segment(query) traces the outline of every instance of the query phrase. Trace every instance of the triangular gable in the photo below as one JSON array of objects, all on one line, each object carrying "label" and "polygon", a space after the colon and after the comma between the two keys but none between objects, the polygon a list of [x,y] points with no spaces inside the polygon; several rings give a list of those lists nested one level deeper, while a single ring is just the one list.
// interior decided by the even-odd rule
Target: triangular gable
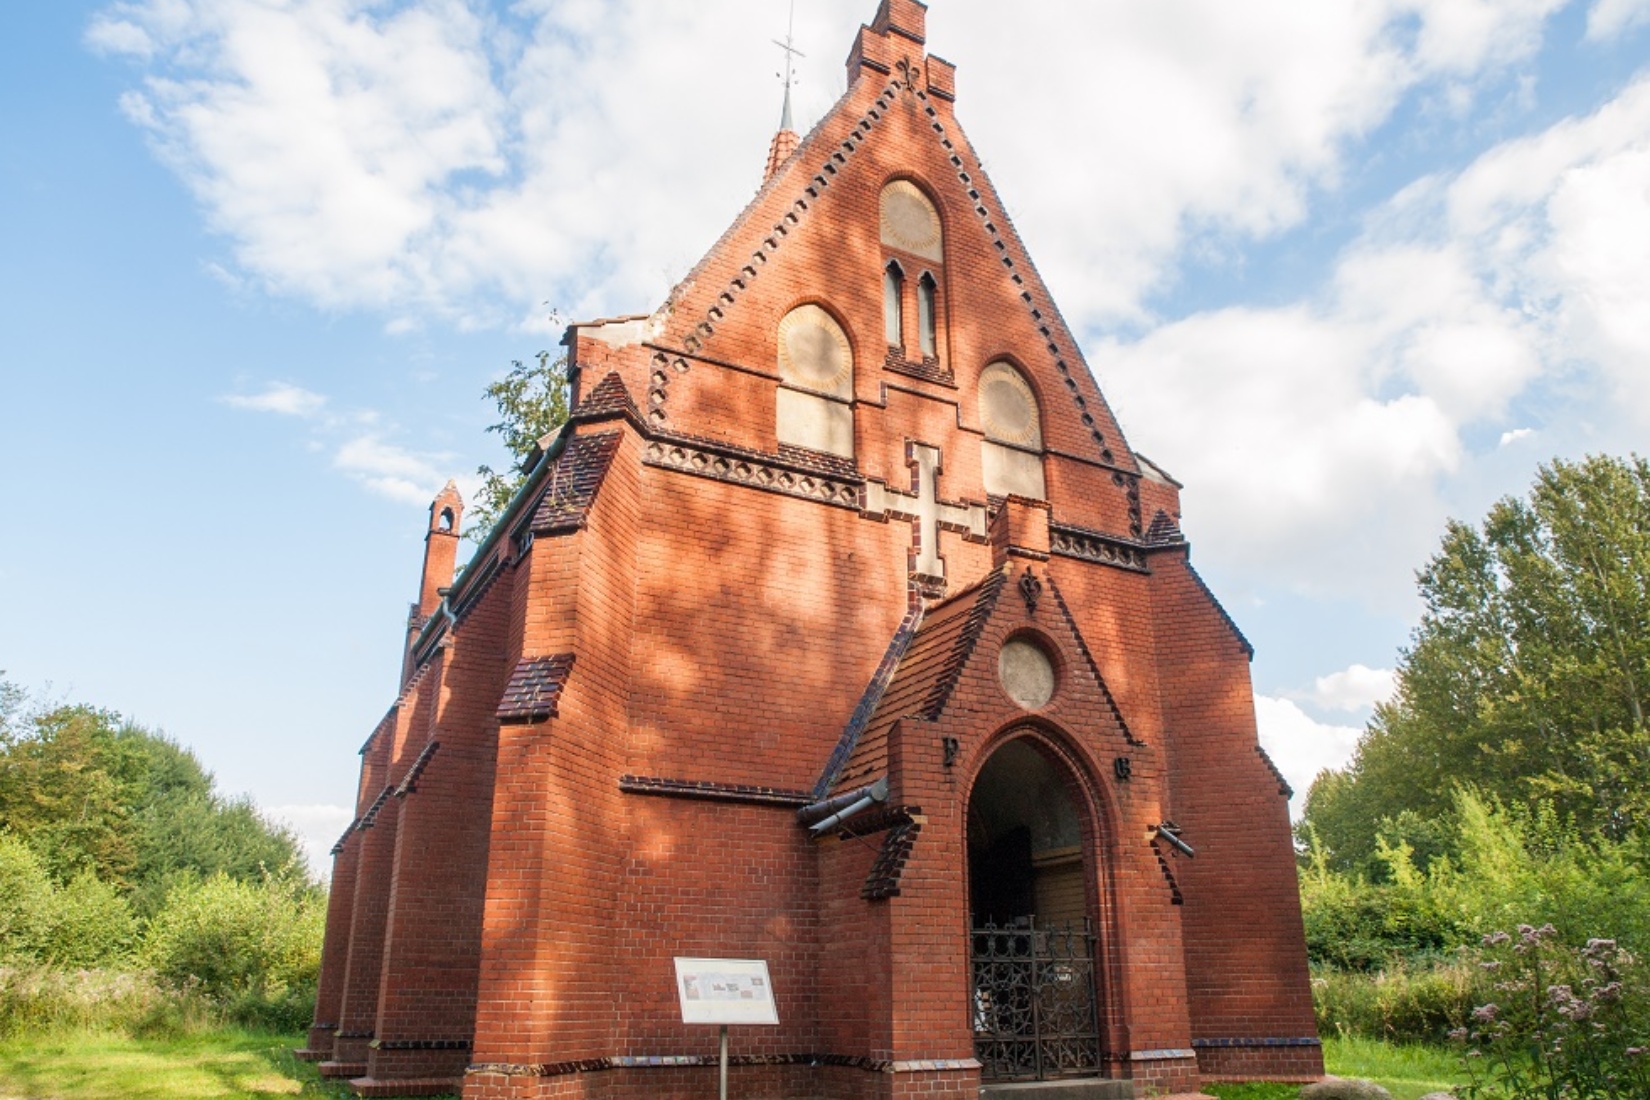
[{"label": "triangular gable", "polygon": [[888,772],[888,734],[895,721],[907,715],[931,719],[941,713],[1001,593],[1006,573],[998,568],[978,584],[947,599],[930,610],[907,647],[895,673],[873,714],[862,724],[835,776],[827,776],[831,789],[847,790],[874,781]]},{"label": "triangular gable", "polygon": [[[1008,596],[1011,580],[1017,588],[1032,576],[1031,595],[1021,588],[1028,605],[1040,600],[1045,587],[1058,614],[1036,616],[1036,626],[1080,658],[1066,674],[1085,682],[1104,708],[1096,714],[1102,732],[1110,731],[1131,747],[1144,745],[1130,729],[1053,577],[1005,566],[992,571],[981,583],[932,608],[908,645],[896,671],[873,714],[860,725],[850,747],[839,746],[837,755],[845,758],[834,775],[828,771],[820,794],[845,791],[870,783],[889,773],[889,738],[901,718],[937,722],[948,716],[969,668],[981,660],[995,660],[994,653],[981,653],[978,644],[996,618],[1012,616],[1009,626],[1032,617],[1030,610]],[[996,680],[995,667],[979,679]]]},{"label": "triangular gable", "polygon": [[[1015,330],[1003,346],[980,336],[972,344],[1013,359],[1033,377],[1050,423],[1048,446],[1116,466],[1123,473],[1138,477],[1140,469],[1066,324],[952,112],[947,85],[950,66],[923,53],[920,31],[888,22],[886,3],[877,28],[863,28],[848,92],[814,128],[656,314],[661,342],[712,359],[741,342],[728,331],[770,326],[806,292],[821,249],[846,254],[856,225],[876,244],[876,200],[888,179],[908,175],[936,198],[944,226],[948,267],[965,271],[971,287],[989,286],[1003,304],[990,317],[953,319],[953,325],[987,324],[996,332]],[[860,355],[862,374],[874,374],[880,355]],[[987,364],[955,357],[952,365],[976,372]],[[866,272],[868,281],[879,277],[880,263]],[[867,348],[881,341],[879,335],[860,341]],[[862,308],[862,330],[873,326]]]}]

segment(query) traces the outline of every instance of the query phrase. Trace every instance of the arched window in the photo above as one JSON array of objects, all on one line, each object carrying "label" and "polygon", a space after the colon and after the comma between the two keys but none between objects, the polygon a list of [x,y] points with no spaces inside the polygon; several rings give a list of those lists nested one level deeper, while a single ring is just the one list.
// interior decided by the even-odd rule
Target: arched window
[{"label": "arched window", "polygon": [[936,284],[932,274],[925,272],[919,280],[917,288],[918,322],[920,353],[923,357],[931,359],[937,357],[937,344],[935,331],[936,305]]},{"label": "arched window", "polygon": [[[941,357],[938,287],[944,273],[944,233],[939,211],[931,197],[911,179],[894,179],[882,189],[879,206],[880,242],[882,246],[885,335],[891,352],[889,367],[929,378]],[[912,305],[906,291],[915,290],[915,314],[905,313]],[[906,287],[908,270],[915,279],[915,288]],[[949,382],[951,372],[942,370]]]},{"label": "arched window", "polygon": [[884,320],[886,342],[890,348],[903,349],[903,325],[902,321],[904,276],[902,270],[897,262],[890,262],[884,270]]},{"label": "arched window", "polygon": [[999,361],[988,365],[981,375],[977,400],[980,422],[986,436],[983,443],[982,464],[986,492],[994,496],[1019,496],[1035,499],[1046,499],[1039,406],[1035,393],[1018,370],[1007,362]]},{"label": "arched window", "polygon": [[776,398],[776,431],[778,442],[847,458],[854,457],[853,386],[853,353],[848,337],[834,317],[819,305],[805,304],[790,311],[780,321],[777,332],[779,385]]}]

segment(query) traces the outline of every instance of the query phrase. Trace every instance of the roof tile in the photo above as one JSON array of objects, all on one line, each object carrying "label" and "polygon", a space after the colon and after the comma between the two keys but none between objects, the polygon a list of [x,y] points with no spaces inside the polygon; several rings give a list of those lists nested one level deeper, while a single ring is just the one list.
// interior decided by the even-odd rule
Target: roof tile
[{"label": "roof tile", "polygon": [[522,659],[512,673],[496,712],[496,717],[504,723],[538,723],[557,716],[559,696],[574,663],[574,654],[567,653],[552,656]]},{"label": "roof tile", "polygon": [[619,446],[621,434],[618,430],[596,434],[576,436],[568,442],[547,479],[544,491],[535,509],[531,529],[536,534],[562,534],[582,528]]}]

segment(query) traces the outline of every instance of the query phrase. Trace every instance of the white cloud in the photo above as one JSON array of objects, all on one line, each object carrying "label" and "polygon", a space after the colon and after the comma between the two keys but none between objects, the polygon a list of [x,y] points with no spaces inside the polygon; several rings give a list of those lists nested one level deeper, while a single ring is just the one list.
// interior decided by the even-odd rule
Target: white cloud
[{"label": "white cloud", "polygon": [[[1132,441],[1185,481],[1188,533],[1219,546],[1223,561],[1297,591],[1335,591],[1364,581],[1379,562],[1418,560],[1444,518],[1430,487],[1436,478],[1457,468],[1463,453],[1452,424],[1434,399],[1414,392],[1382,395],[1383,339],[1375,327],[1315,314],[1309,307],[1276,310],[1225,310],[1164,326],[1136,343],[1100,345],[1091,356],[1107,392],[1124,417]],[[1384,601],[1407,596],[1407,585],[1392,585],[1369,597]]]},{"label": "white cloud", "polygon": [[1412,14],[1420,22],[1415,55],[1420,66],[1440,72],[1469,74],[1491,62],[1505,62],[1528,56],[1539,46],[1545,18],[1566,5],[1570,0],[1399,0],[1398,9]]},{"label": "white cloud", "polygon": [[123,19],[101,16],[93,20],[85,35],[85,43],[94,52],[107,55],[126,55],[146,60],[154,54],[154,43],[146,32],[139,26]]},{"label": "white cloud", "polygon": [[[755,184],[777,111],[777,90],[767,83],[774,12],[759,0],[706,0],[695,5],[539,0],[499,12],[475,0],[412,0],[392,5],[355,0],[129,0],[94,18],[88,40],[152,62],[123,107],[195,192],[213,225],[232,242],[238,264],[273,289],[335,308],[372,308],[403,318],[431,310],[458,325],[506,324],[547,298],[579,313],[650,308],[717,234]],[[963,114],[1069,313],[1097,319],[1138,316],[1143,295],[1166,280],[1189,236],[1264,237],[1302,220],[1312,189],[1336,181],[1349,144],[1377,127],[1407,92],[1430,81],[1468,82],[1531,54],[1547,14],[1565,0],[1275,0],[1166,0],[1148,5],[1046,0],[1007,19],[988,0],[960,0],[931,14],[931,44],[962,67]],[[809,53],[797,94],[802,118],[818,117],[846,79],[835,60],[874,7],[869,0],[821,0],[799,12],[798,37]]]},{"label": "white cloud", "polygon": [[1482,457],[1467,444],[1468,428],[1493,426],[1506,444],[1532,435],[1531,412],[1557,447],[1567,439],[1592,449],[1629,449],[1650,421],[1650,260],[1650,82],[1634,82],[1593,114],[1493,148],[1459,173],[1422,179],[1369,218],[1369,230],[1341,255],[1330,287],[1309,301],[1277,307],[1206,312],[1161,326],[1137,341],[1100,343],[1091,357],[1134,442],[1187,482],[1187,525],[1257,580],[1300,591],[1348,593],[1389,611],[1410,596],[1409,566],[1429,552],[1447,508],[1443,486]]},{"label": "white cloud", "polygon": [[1591,40],[1600,40],[1619,35],[1626,31],[1650,22],[1650,0],[1598,0],[1589,11],[1587,25],[1587,37]]},{"label": "white cloud", "polygon": [[1518,428],[1502,432],[1498,443],[1498,447],[1507,447],[1531,438],[1536,434],[1532,428]]},{"label": "white cloud", "polygon": [[290,827],[298,836],[311,871],[322,878],[330,875],[332,858],[330,852],[343,830],[354,819],[351,809],[341,806],[321,804],[277,806],[264,811],[266,816],[277,823]]},{"label": "white cloud", "polygon": [[1346,669],[1317,678],[1311,691],[1292,695],[1297,700],[1308,701],[1324,709],[1352,712],[1360,711],[1386,701],[1391,697],[1395,688],[1395,672],[1390,669],[1374,669],[1355,663]]},{"label": "white cloud", "polygon": [[334,455],[333,465],[358,481],[373,492],[390,499],[415,505],[427,505],[448,479],[439,465],[446,457],[421,454],[384,440],[380,435],[368,434],[358,436],[343,443]]},{"label": "white cloud", "polygon": [[[329,411],[329,398],[289,383],[269,383],[262,392],[248,395],[227,395],[218,400],[236,409],[292,416],[308,421],[307,451],[331,454],[331,465],[377,495],[408,504],[426,506],[451,476],[452,455],[416,451],[393,441],[394,425],[385,424],[377,410],[359,409],[346,412]],[[473,477],[461,478],[461,491],[472,495],[478,484]]]},{"label": "white cloud", "polygon": [[219,399],[224,403],[235,408],[250,411],[267,412],[304,418],[313,417],[323,410],[327,402],[325,397],[294,385],[286,383],[271,383],[262,393],[248,395],[227,395]]},{"label": "white cloud", "polygon": [[1331,725],[1314,721],[1292,701],[1260,695],[1255,698],[1260,742],[1295,792],[1291,802],[1292,816],[1298,818],[1311,783],[1323,769],[1344,767],[1350,760],[1362,730],[1354,727]]}]

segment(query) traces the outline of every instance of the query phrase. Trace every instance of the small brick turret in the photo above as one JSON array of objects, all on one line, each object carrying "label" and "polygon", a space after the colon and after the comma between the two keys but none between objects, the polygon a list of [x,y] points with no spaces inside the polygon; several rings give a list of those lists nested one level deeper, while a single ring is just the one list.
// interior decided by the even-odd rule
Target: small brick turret
[{"label": "small brick turret", "polygon": [[423,565],[420,596],[416,611],[426,619],[439,604],[442,590],[450,586],[453,581],[463,508],[462,498],[454,482],[450,480],[432,502]]},{"label": "small brick turret", "polygon": [[425,623],[439,606],[444,592],[453,582],[460,538],[463,501],[455,483],[450,480],[433,500],[429,510],[429,520],[418,601],[410,608],[402,679],[404,683],[412,671],[410,657],[412,645]]}]

